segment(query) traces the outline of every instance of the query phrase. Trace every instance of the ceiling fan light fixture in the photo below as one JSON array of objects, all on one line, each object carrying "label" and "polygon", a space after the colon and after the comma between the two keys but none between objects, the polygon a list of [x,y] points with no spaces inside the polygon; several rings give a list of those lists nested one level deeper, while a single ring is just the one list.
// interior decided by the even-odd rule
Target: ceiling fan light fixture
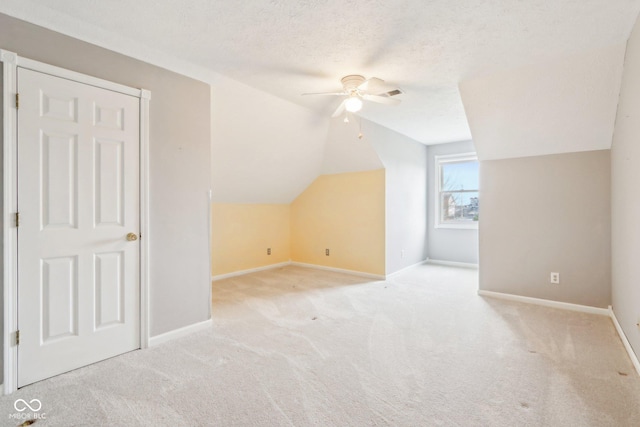
[{"label": "ceiling fan light fixture", "polygon": [[361,99],[357,96],[352,96],[345,100],[345,109],[349,112],[355,113],[361,110],[363,103]]},{"label": "ceiling fan light fixture", "polygon": [[345,97],[331,116],[333,118],[340,117],[345,111],[348,113],[355,113],[361,110],[365,101],[388,105],[397,105],[402,101],[394,96],[399,95],[404,92],[400,89],[385,83],[384,80],[374,77],[367,79],[360,75],[348,75],[341,79],[343,90],[339,92],[327,92],[305,93],[302,95],[320,95]]}]

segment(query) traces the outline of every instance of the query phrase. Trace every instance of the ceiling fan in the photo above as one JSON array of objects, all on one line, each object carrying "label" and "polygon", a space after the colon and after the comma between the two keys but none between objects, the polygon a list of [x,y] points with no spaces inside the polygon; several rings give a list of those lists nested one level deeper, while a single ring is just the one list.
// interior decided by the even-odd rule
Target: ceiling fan
[{"label": "ceiling fan", "polygon": [[367,79],[360,75],[347,75],[340,80],[344,89],[340,92],[308,93],[302,95],[317,95],[340,96],[346,97],[331,116],[335,118],[345,111],[352,112],[356,112],[361,109],[364,101],[369,101],[389,105],[399,105],[402,100],[391,98],[404,93],[398,88],[387,84],[381,79],[374,77]]}]

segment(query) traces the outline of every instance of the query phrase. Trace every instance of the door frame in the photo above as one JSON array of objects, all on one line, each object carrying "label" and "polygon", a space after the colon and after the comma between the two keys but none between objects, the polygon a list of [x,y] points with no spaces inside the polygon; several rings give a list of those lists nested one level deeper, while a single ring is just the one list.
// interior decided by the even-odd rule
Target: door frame
[{"label": "door frame", "polygon": [[17,69],[20,67],[140,98],[140,234],[140,349],[149,347],[150,322],[149,293],[149,147],[149,104],[152,92],[144,89],[137,89],[21,57],[16,53],[0,49],[0,60],[3,72],[2,79],[3,161],[3,207],[2,212],[4,233],[2,238],[3,256],[3,297],[4,316],[3,339],[3,390],[5,395],[17,390],[17,354],[16,334],[18,322],[17,309],[18,302],[17,267],[17,230],[15,216],[17,210],[17,123],[16,95],[17,91]]}]

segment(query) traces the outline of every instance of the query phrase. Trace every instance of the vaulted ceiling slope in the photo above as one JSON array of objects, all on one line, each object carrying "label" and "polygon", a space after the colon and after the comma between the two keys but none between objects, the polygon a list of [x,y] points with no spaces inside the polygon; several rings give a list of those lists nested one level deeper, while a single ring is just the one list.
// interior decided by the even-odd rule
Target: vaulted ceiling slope
[{"label": "vaulted ceiling slope", "polygon": [[484,160],[511,158],[607,149],[611,148],[624,61],[625,43],[613,46],[555,58],[538,64],[529,65],[462,82],[460,88],[479,159]]},{"label": "vaulted ceiling slope", "polygon": [[314,181],[321,172],[330,119],[321,116],[308,109],[269,94],[254,89],[229,79],[218,78],[212,88],[212,182],[214,202],[235,203],[289,203]]},{"label": "vaulted ceiling slope", "polygon": [[328,116],[336,107],[336,100],[328,97],[300,97],[305,92],[337,90],[342,75],[353,73],[379,77],[405,89],[402,106],[395,108],[368,104],[361,113],[363,117],[427,144],[467,139],[471,137],[458,87],[460,81],[594,50],[622,44],[626,41],[640,9],[640,0],[488,0],[471,2],[467,0],[405,0],[401,1],[379,0],[273,0],[265,3],[252,0],[222,1],[200,0],[161,2],[154,0],[56,0],[3,0],[0,10],[13,16],[155,63],[163,60],[173,66],[188,65],[195,71],[211,70]]}]

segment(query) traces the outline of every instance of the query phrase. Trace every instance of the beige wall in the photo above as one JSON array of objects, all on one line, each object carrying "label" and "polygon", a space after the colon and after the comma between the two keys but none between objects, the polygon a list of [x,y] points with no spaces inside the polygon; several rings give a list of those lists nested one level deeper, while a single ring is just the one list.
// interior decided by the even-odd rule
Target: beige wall
[{"label": "beige wall", "polygon": [[[218,275],[255,268],[290,261],[290,204],[225,204],[217,203],[212,205],[212,275]],[[267,255],[267,248],[271,248],[271,255]]]},{"label": "beige wall", "polygon": [[[482,218],[479,224],[480,268],[480,289],[604,308],[611,303],[610,202],[610,154],[608,150],[502,160],[482,161],[480,168],[481,182]],[[560,272],[560,285],[549,284],[549,272]],[[635,199],[635,191],[627,195],[627,200]]]},{"label": "beige wall", "polygon": [[640,23],[636,23],[628,44],[618,111],[611,153],[612,185],[612,302],[613,310],[625,334],[636,354],[640,356],[640,328],[636,325],[640,320],[640,231],[640,198],[638,188],[640,179]]},{"label": "beige wall", "polygon": [[152,336],[203,321],[210,317],[209,197],[210,177],[210,134],[210,89],[209,85],[67,36],[0,14],[0,48],[16,52],[21,56],[133,87],[148,89],[152,94],[150,107],[150,235],[142,237],[150,241],[150,318]]},{"label": "beige wall", "polygon": [[[291,205],[291,256],[293,261],[381,275],[385,275],[385,170],[381,169],[372,171],[323,175],[317,178]],[[326,248],[330,249],[330,256],[325,256]]]},{"label": "beige wall", "polygon": [[[323,175],[316,179],[291,205],[279,204],[231,204],[213,203],[212,208],[212,272],[214,276],[292,261],[383,275],[385,274],[385,170]],[[328,257],[324,254],[327,247],[331,251]],[[267,256],[267,248],[272,248],[272,254]]]}]

